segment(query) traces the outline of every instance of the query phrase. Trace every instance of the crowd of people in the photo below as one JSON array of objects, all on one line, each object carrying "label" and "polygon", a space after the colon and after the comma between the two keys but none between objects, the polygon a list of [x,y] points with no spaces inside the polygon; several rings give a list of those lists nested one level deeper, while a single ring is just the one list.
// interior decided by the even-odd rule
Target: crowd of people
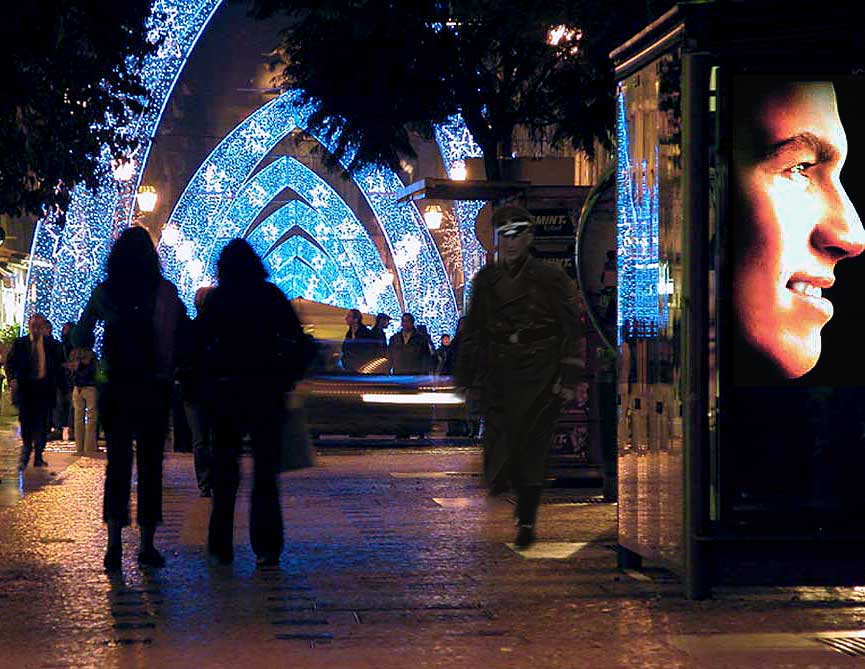
[{"label": "crowd of people", "polygon": [[[212,562],[226,565],[233,561],[233,517],[240,477],[239,458],[242,439],[249,435],[254,461],[250,530],[252,548],[260,565],[277,564],[282,549],[283,534],[277,484],[285,393],[301,375],[312,354],[296,314],[284,294],[270,282],[264,264],[245,240],[228,242],[217,262],[218,285],[196,294],[197,317],[190,319],[174,285],[163,277],[153,241],[145,228],[133,227],[119,235],[106,262],[106,279],[94,288],[78,323],[64,325],[62,342],[53,339],[46,316],[36,313],[29,318],[28,334],[15,340],[4,364],[14,404],[18,407],[22,441],[19,469],[27,469],[32,454],[34,467],[46,467],[44,451],[52,426],[62,425],[56,417],[74,406],[74,433],[79,454],[95,452],[98,424],[104,429],[107,457],[102,514],[108,530],[104,566],[109,572],[120,569],[122,561],[121,531],[130,521],[133,457],[137,464],[137,522],[140,532],[139,565],[161,568],[166,560],[153,543],[157,527],[162,521],[162,464],[175,378],[179,378],[195,449],[195,468],[202,495],[213,496],[207,549]],[[93,351],[98,323],[104,325],[100,361]],[[251,323],[246,316],[251,308],[257,317]]]},{"label": "crowd of people", "polygon": [[[234,508],[240,480],[239,458],[243,439],[249,437],[254,468],[250,510],[250,540],[259,565],[277,565],[283,546],[283,529],[277,482],[286,394],[301,377],[317,353],[285,294],[271,282],[260,258],[243,238],[230,240],[216,261],[218,285],[197,291],[195,319],[190,319],[174,285],[163,277],[153,240],[143,227],[125,230],[115,242],[106,262],[106,279],[94,288],[78,323],[63,325],[62,341],[54,340],[48,320],[39,313],[31,315],[28,334],[17,339],[7,357],[6,370],[21,426],[20,468],[45,466],[44,450],[52,418],[74,406],[74,431],[78,453],[95,452],[97,423],[105,430],[107,458],[102,517],[107,526],[106,571],[120,570],[122,560],[121,529],[129,524],[133,458],[137,461],[137,522],[140,532],[139,564],[161,568],[166,562],[153,541],[162,519],[162,463],[175,382],[179,380],[186,418],[191,430],[197,479],[202,496],[212,497],[207,549],[211,562],[224,565],[233,562]],[[465,323],[461,318],[454,338],[443,334],[436,349],[427,331],[410,312],[401,315],[400,329],[387,340],[389,316],[381,312],[370,329],[357,308],[347,312],[341,364],[350,372],[365,372],[373,360],[385,361],[390,374],[451,374],[468,399],[473,393],[484,420],[484,471],[491,495],[512,488],[517,496],[518,547],[531,544],[553,430],[562,401],[570,399],[582,366],[574,345],[579,336],[576,289],[562,271],[530,256],[533,220],[527,210],[509,205],[494,213],[497,259],[476,275],[475,292]],[[100,361],[93,352],[97,323],[104,325]]]},{"label": "crowd of people", "polygon": [[453,372],[459,338],[459,323],[455,337],[448,334],[441,335],[438,347],[435,346],[427,329],[423,324],[417,324],[413,314],[406,312],[401,315],[400,330],[387,339],[385,332],[391,321],[391,317],[384,313],[377,314],[374,325],[371,329],[363,323],[363,314],[357,309],[350,309],[344,318],[348,328],[342,345],[341,364],[345,371],[355,373],[365,373],[381,371],[396,375],[433,374],[448,375]]}]

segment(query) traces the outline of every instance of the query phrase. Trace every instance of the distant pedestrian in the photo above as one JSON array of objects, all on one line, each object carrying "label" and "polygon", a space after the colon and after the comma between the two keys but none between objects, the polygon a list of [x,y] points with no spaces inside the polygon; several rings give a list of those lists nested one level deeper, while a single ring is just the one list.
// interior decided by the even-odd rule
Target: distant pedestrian
[{"label": "distant pedestrian", "polygon": [[48,321],[43,315],[38,313],[32,315],[28,323],[29,334],[15,339],[7,358],[5,367],[13,404],[18,407],[22,444],[19,461],[19,470],[26,469],[32,451],[34,454],[34,467],[48,466],[43,454],[48,435],[52,411],[55,405],[58,389],[65,373],[60,355],[60,350],[50,339]]},{"label": "distant pedestrian", "polygon": [[205,394],[202,361],[203,352],[200,347],[202,314],[204,310],[208,296],[212,291],[213,287],[201,287],[195,293],[194,300],[197,316],[194,321],[188,322],[180,339],[179,366],[179,375],[184,411],[191,435],[194,466],[198,488],[202,497],[212,497],[212,430],[210,418],[205,402]]},{"label": "distant pedestrian", "polygon": [[475,277],[471,305],[460,335],[456,377],[458,384],[479,393],[484,415],[484,472],[491,494],[497,494],[511,487],[516,491],[518,531],[514,544],[524,548],[535,541],[535,521],[545,475],[545,466],[562,400],[572,399],[582,365],[577,355],[578,326],[577,295],[574,284],[560,268],[533,258],[529,252],[532,241],[533,217],[527,210],[516,206],[503,206],[493,214],[497,256],[496,263],[486,265]]},{"label": "distant pedestrian", "polygon": [[375,344],[371,330],[362,323],[362,313],[357,309],[351,309],[346,313],[345,320],[348,327],[342,346],[342,365],[345,370],[351,372],[358,372],[375,354],[374,348]]},{"label": "distant pedestrian", "polygon": [[73,410],[72,403],[73,383],[72,374],[68,364],[73,347],[71,339],[71,333],[76,323],[67,320],[61,328],[61,337],[59,341],[61,359],[65,370],[59,390],[56,408],[54,414],[54,427],[59,433],[56,437],[65,440],[70,439],[70,432],[73,428]]},{"label": "distant pedestrian", "polygon": [[254,462],[254,472],[250,511],[250,540],[258,565],[277,565],[283,546],[283,528],[277,481],[285,406],[285,393],[296,382],[301,365],[296,346],[305,335],[292,306],[280,289],[266,280],[268,275],[263,263],[244,239],[233,239],[225,246],[217,262],[218,285],[208,296],[206,306],[200,316],[207,398],[214,434],[212,480],[213,498],[208,537],[208,549],[211,559],[221,564],[233,562],[234,510],[240,477],[239,460],[242,437],[249,434]]},{"label": "distant pedestrian", "polygon": [[392,373],[398,375],[424,374],[428,372],[431,366],[431,358],[428,338],[416,330],[414,316],[410,313],[403,313],[401,321],[401,330],[391,337],[388,348],[388,356]]},{"label": "distant pedestrian", "polygon": [[143,227],[133,227],[124,231],[115,242],[106,262],[106,280],[95,287],[73,334],[73,342],[77,347],[87,344],[98,320],[104,322],[103,352],[106,381],[100,389],[100,410],[106,435],[107,459],[103,514],[108,530],[108,544],[103,563],[107,570],[120,570],[122,556],[121,529],[130,523],[129,511],[134,439],[138,475],[137,520],[140,530],[139,565],[161,568],[166,562],[154,545],[155,529],[162,521],[162,464],[171,398],[176,334],[185,316],[185,308],[178,298],[176,288],[162,277],[158,256],[149,233]]},{"label": "distant pedestrian", "polygon": [[450,362],[450,355],[451,351],[450,347],[451,343],[451,338],[449,334],[443,334],[440,338],[440,346],[436,349],[434,358],[435,362],[435,372],[438,374],[449,374],[447,370],[451,367]]},{"label": "distant pedestrian", "polygon": [[74,435],[77,455],[97,453],[98,402],[97,381],[98,361],[93,349],[93,335],[83,335],[82,340],[83,346],[73,348],[70,352],[67,364],[71,374],[73,388],[72,395],[72,403],[74,411]]},{"label": "distant pedestrian", "polygon": [[376,315],[375,323],[371,331],[372,338],[375,342],[375,352],[378,357],[387,357],[387,339],[386,330],[391,321],[391,317],[385,313],[381,312]]}]

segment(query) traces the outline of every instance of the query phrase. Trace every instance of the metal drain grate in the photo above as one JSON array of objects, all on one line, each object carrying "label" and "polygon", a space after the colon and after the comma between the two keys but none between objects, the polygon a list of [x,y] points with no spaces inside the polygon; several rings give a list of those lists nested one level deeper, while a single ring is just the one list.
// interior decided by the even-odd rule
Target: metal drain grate
[{"label": "metal drain grate", "polygon": [[[602,504],[608,503],[602,496],[585,497],[563,496],[542,496],[540,504],[543,506],[548,505],[579,505]],[[508,495],[503,498],[510,504],[516,505],[516,497],[512,495]]]},{"label": "metal drain grate", "polygon": [[865,657],[865,638],[858,636],[827,636],[825,637],[814,637],[813,640],[825,645],[842,654],[853,657]]}]

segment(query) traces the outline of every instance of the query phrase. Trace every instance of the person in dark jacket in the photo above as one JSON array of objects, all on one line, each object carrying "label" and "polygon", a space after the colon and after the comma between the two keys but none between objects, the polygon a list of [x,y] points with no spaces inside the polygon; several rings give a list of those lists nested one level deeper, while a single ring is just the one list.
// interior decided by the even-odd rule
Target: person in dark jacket
[{"label": "person in dark jacket", "polygon": [[205,404],[201,363],[201,352],[197,332],[201,326],[201,316],[212,287],[200,287],[195,293],[194,300],[197,316],[195,320],[187,323],[181,338],[179,361],[179,375],[184,413],[191,435],[194,467],[200,495],[206,497],[212,497],[212,431],[208,412]]},{"label": "person in dark jacket", "polygon": [[346,313],[345,320],[348,327],[342,346],[342,364],[345,371],[358,372],[375,354],[375,342],[371,330],[362,323],[362,313],[357,309],[351,309]]},{"label": "person in dark jacket", "polygon": [[388,342],[386,332],[391,320],[390,316],[380,311],[376,316],[375,323],[371,331],[372,338],[375,342],[375,352],[377,357],[387,357],[387,348]]},{"label": "person in dark jacket", "polygon": [[440,347],[436,349],[434,357],[435,361],[435,372],[441,375],[450,374],[452,369],[452,363],[450,362],[451,354],[451,338],[449,334],[443,334],[440,338]]},{"label": "person in dark jacket", "polygon": [[403,313],[401,321],[402,329],[391,337],[388,348],[388,356],[392,373],[396,375],[421,374],[427,373],[431,367],[431,358],[428,338],[416,330],[414,316],[410,313]]},{"label": "person in dark jacket", "polygon": [[499,208],[493,215],[497,254],[496,262],[486,266],[476,275],[468,314],[458,335],[459,354],[455,376],[458,385],[478,393],[484,416],[484,474],[492,495],[512,487],[517,493],[517,517],[519,528],[515,543],[522,548],[535,541],[535,520],[545,476],[546,462],[562,400],[572,400],[582,367],[577,348],[579,335],[578,298],[574,283],[559,266],[549,265],[531,256],[533,216],[524,208],[510,205]]},{"label": "person in dark jacket", "polygon": [[301,325],[289,301],[279,288],[266,280],[268,275],[260,259],[245,240],[233,239],[225,246],[217,262],[218,285],[209,295],[201,317],[200,334],[205,352],[204,371],[206,398],[214,435],[212,473],[213,500],[208,537],[208,551],[213,561],[226,565],[233,561],[233,536],[235,501],[239,483],[239,459],[242,435],[249,434],[254,461],[254,473],[250,513],[250,540],[259,565],[277,565],[283,546],[283,528],[277,481],[286,392],[298,378],[296,343],[304,337]]},{"label": "person in dark jacket", "polygon": [[28,323],[29,334],[15,339],[7,358],[5,367],[13,402],[18,408],[22,442],[19,463],[19,471],[27,467],[31,452],[34,452],[34,467],[47,466],[43,453],[48,434],[49,424],[59,388],[65,375],[59,346],[54,346],[48,332],[48,320],[39,313],[32,315]]},{"label": "person in dark jacket", "polygon": [[72,403],[74,411],[74,434],[77,455],[97,453],[98,393],[96,386],[98,366],[98,361],[93,349],[94,342],[92,336],[84,342],[85,346],[74,348],[69,353],[67,366],[71,373],[73,389],[72,396]]},{"label": "person in dark jacket", "polygon": [[140,529],[139,565],[159,568],[166,562],[154,545],[155,529],[162,521],[162,464],[171,398],[176,334],[185,316],[185,308],[178,297],[176,288],[162,277],[158,256],[149,233],[142,226],[124,230],[115,243],[106,262],[106,280],[95,287],[72,337],[75,346],[87,345],[98,321],[104,322],[103,357],[106,382],[99,390],[101,416],[106,435],[107,455],[103,516],[108,528],[108,544],[104,560],[105,569],[111,571],[120,569],[122,556],[121,529],[130,522],[129,511],[134,438],[138,473],[137,521]]}]

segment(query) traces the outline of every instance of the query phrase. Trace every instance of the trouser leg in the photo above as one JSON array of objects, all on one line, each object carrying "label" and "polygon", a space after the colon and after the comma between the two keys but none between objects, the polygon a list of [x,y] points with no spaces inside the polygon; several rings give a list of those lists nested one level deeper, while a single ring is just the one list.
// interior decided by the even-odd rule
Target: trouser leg
[{"label": "trouser leg", "polygon": [[251,430],[252,445],[254,458],[254,477],[250,515],[250,537],[253,550],[257,556],[269,554],[278,556],[283,546],[283,528],[278,487],[278,462],[280,454],[281,425],[279,417],[275,415],[265,417],[254,425]]},{"label": "trouser leg", "polygon": [[211,434],[208,417],[202,406],[197,403],[184,403],[184,409],[191,435],[195,472],[199,489],[203,492],[209,491],[211,487],[211,469],[212,453]]},{"label": "trouser leg", "polygon": [[137,511],[137,521],[140,526],[154,527],[162,523],[162,486],[163,452],[167,430],[169,406],[167,395],[157,389],[148,391],[152,394],[146,402],[144,409],[138,414],[137,425],[138,502]]},{"label": "trouser leg", "polygon": [[83,388],[74,387],[72,396],[72,403],[74,411],[74,436],[76,447],[76,452],[82,455],[85,451],[85,412],[87,404],[83,392]]},{"label": "trouser leg", "polygon": [[25,469],[29,461],[32,450],[33,442],[33,418],[31,409],[29,405],[22,401],[19,407],[19,419],[22,443],[19,460],[19,466]]},{"label": "trouser leg", "polygon": [[97,453],[97,436],[98,418],[99,414],[98,409],[98,395],[96,387],[87,387],[82,389],[82,393],[85,399],[86,407],[86,425],[84,446],[85,452],[92,453]]},{"label": "trouser leg", "polygon": [[36,406],[36,414],[34,418],[33,436],[34,462],[41,462],[43,459],[43,453],[47,440],[51,409],[48,404],[41,402]]},{"label": "trouser leg", "polygon": [[518,494],[518,522],[520,525],[533,526],[535,525],[537,513],[541,498],[542,490],[542,486],[538,485],[524,485],[520,487]]},{"label": "trouser leg", "polygon": [[128,423],[113,417],[106,426],[106,438],[107,458],[103,505],[103,518],[105,522],[118,524],[123,527],[130,523],[129,510],[132,470],[132,433]]},{"label": "trouser leg", "polygon": [[239,456],[241,436],[229,417],[223,415],[214,426],[213,456],[211,476],[212,490],[212,504],[208,535],[208,551],[222,558],[230,560],[233,555],[233,536],[235,503],[239,480]]}]

